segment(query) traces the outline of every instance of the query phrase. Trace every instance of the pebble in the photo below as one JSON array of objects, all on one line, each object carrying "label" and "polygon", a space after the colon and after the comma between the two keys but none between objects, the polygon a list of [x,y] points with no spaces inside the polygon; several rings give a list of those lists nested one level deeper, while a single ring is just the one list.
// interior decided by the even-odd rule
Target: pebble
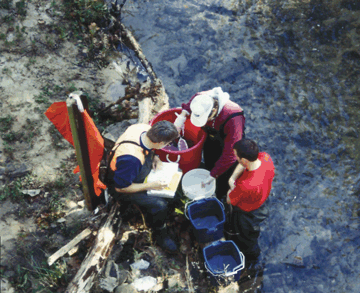
[{"label": "pebble", "polygon": [[5,174],[9,177],[13,178],[25,176],[31,172],[31,168],[24,164],[16,165],[12,163],[11,163],[6,166]]},{"label": "pebble", "polygon": [[130,284],[123,284],[119,286],[115,289],[114,293],[138,293],[138,291]]},{"label": "pebble", "polygon": [[26,195],[29,195],[30,197],[34,197],[40,194],[41,190],[40,189],[37,189],[33,190],[22,190],[21,192]]}]

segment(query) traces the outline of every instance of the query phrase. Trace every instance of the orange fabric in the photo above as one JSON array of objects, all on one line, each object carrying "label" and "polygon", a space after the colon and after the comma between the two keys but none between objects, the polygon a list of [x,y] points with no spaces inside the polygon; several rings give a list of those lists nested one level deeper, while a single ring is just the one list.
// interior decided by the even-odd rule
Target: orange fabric
[{"label": "orange fabric", "polygon": [[66,102],[55,102],[49,107],[45,113],[47,117],[54,125],[60,133],[70,144],[74,145],[70,126],[68,112]]},{"label": "orange fabric", "polygon": [[116,149],[115,153],[112,160],[110,164],[110,168],[114,171],[116,170],[116,163],[117,157],[124,155],[131,155],[139,159],[142,165],[145,161],[145,156],[141,147],[137,147],[132,144],[124,144],[120,147],[116,147],[123,141],[132,141],[140,144],[140,137],[142,133],[149,130],[151,126],[147,124],[135,124],[128,127],[124,133],[119,137],[114,146],[112,150]]},{"label": "orange fabric", "polygon": [[90,158],[90,165],[94,183],[94,191],[98,197],[101,193],[102,189],[104,189],[107,187],[99,179],[99,173],[100,163],[103,156],[104,148],[104,141],[101,135],[93,121],[89,115],[86,110],[82,113],[82,117],[84,122],[84,126],[86,131],[86,135],[88,150]]},{"label": "orange fabric", "polygon": [[[88,151],[90,158],[90,166],[94,184],[94,191],[97,196],[100,196],[102,189],[106,189],[106,185],[102,183],[99,179],[99,169],[101,160],[103,155],[104,147],[104,141],[93,121],[89,115],[86,110],[82,115],[84,123],[84,127],[86,131],[86,136]],[[55,126],[65,139],[71,143],[74,146],[70,125],[66,102],[54,102],[48,109],[45,113],[48,118]],[[77,166],[73,172],[76,173],[80,171],[79,166]]]}]

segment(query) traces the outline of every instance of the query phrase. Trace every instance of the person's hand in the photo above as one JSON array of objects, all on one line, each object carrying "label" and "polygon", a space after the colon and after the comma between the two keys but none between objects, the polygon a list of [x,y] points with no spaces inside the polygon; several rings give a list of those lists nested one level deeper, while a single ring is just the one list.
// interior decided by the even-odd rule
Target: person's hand
[{"label": "person's hand", "polygon": [[234,180],[230,177],[229,181],[228,182],[228,183],[231,191],[232,190],[235,188],[235,180]]},{"label": "person's hand", "polygon": [[162,167],[162,162],[159,157],[160,156],[155,155],[153,160],[152,167],[154,170],[161,169]]},{"label": "person's hand", "polygon": [[208,185],[211,184],[215,178],[210,175],[206,178],[206,179],[201,182],[201,188],[205,188],[207,184]]},{"label": "person's hand", "polygon": [[167,187],[169,185],[162,181],[154,181],[156,182],[151,182],[149,185],[149,189],[157,190],[161,190]]},{"label": "person's hand", "polygon": [[182,110],[181,114],[176,114],[177,116],[176,120],[174,122],[175,127],[180,131],[184,125],[184,124],[186,120],[187,115],[189,115],[188,111],[184,110]]},{"label": "person's hand", "polygon": [[184,116],[185,117],[189,116],[190,114],[187,110],[183,109],[182,110],[182,111],[180,115]]}]

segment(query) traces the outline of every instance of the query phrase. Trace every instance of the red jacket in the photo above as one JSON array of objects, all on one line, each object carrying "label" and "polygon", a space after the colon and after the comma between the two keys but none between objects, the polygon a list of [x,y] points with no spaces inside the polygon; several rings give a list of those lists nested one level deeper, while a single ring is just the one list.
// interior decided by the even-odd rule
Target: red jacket
[{"label": "red jacket", "polygon": [[[224,132],[226,135],[224,142],[224,146],[222,154],[209,174],[213,177],[216,178],[221,175],[225,172],[236,162],[236,158],[233,152],[233,146],[235,142],[241,140],[243,134],[243,130],[245,123],[245,117],[242,115],[231,118],[225,125]],[[219,131],[221,126],[231,114],[236,113],[244,111],[239,105],[229,99],[225,104],[221,111],[215,119],[214,126],[212,121],[207,122],[206,126],[207,125],[212,127]],[[183,103],[181,108],[187,111],[191,114],[190,104],[194,97],[201,93],[197,93],[190,99],[188,103]]]},{"label": "red jacket", "polygon": [[257,170],[249,171],[245,170],[235,182],[235,188],[230,192],[229,197],[232,205],[239,207],[242,210],[247,212],[255,210],[259,208],[265,201],[268,197],[270,193],[273,179],[275,175],[275,168],[272,160],[269,154],[262,152],[260,152],[258,158],[261,162],[261,166]]}]

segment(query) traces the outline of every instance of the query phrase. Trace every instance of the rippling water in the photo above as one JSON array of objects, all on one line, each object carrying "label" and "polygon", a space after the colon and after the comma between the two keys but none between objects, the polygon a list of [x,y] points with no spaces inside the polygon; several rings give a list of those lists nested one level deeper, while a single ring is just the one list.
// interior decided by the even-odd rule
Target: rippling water
[{"label": "rippling water", "polygon": [[264,225],[260,240],[265,268],[260,292],[360,292],[360,199],[359,153],[360,79],[360,2],[347,0],[278,1],[272,0],[255,1],[177,0],[126,1],[124,15],[124,24],[131,28],[156,72],[163,81],[173,107],[177,107],[198,91],[218,86],[230,93],[232,99],[244,108],[246,115],[247,136],[257,141],[263,151],[270,153],[276,166],[276,176],[270,199],[271,216]]}]

